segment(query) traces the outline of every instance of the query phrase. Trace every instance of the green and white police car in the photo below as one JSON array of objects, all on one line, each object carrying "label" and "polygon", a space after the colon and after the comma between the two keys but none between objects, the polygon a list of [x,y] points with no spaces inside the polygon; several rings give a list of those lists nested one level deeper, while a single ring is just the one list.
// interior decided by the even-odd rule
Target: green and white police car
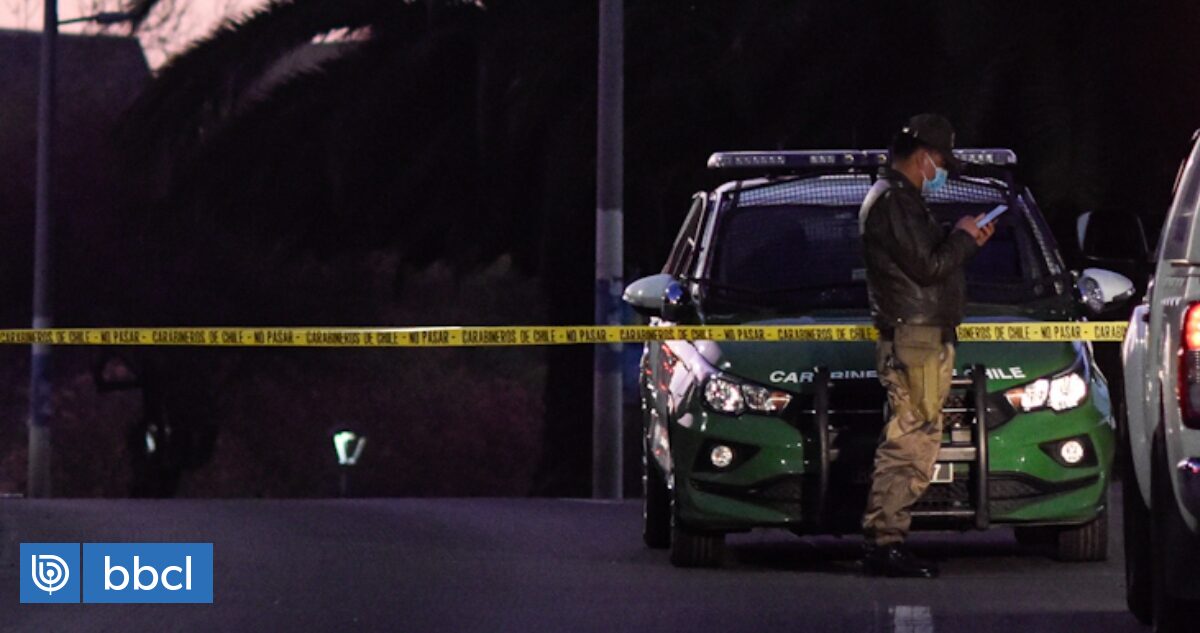
[{"label": "green and white police car", "polygon": [[[786,528],[798,534],[858,532],[877,440],[886,417],[886,396],[874,372],[873,341],[714,342],[672,340],[645,344],[640,370],[644,439],[644,542],[652,548],[669,548],[671,562],[682,567],[719,564],[726,534],[764,527]],[[945,405],[945,432],[933,483],[914,510],[914,529],[980,529],[1014,525],[1021,541],[1045,543],[1063,560],[1102,560],[1107,550],[1107,496],[1114,443],[1114,420],[1105,377],[1096,369],[1088,342],[959,344],[955,383]],[[888,156],[881,150],[717,153],[708,166],[748,177],[696,194],[661,273],[635,281],[626,288],[625,300],[654,324],[861,324],[870,323],[858,223],[859,206]],[[1131,282],[1118,274],[1093,268],[1078,274],[1067,269],[1031,193],[1015,181],[1013,151],[956,150],[969,169],[927,199],[935,216],[945,224],[1007,204],[992,240],[968,265],[968,322],[1077,321],[1133,294]]]}]

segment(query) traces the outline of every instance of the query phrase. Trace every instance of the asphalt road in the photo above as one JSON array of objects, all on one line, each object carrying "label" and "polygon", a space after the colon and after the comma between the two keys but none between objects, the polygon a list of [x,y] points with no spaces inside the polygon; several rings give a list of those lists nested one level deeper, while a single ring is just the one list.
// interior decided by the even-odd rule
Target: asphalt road
[{"label": "asphalt road", "polygon": [[[1017,547],[1011,532],[919,534],[913,541],[920,553],[942,560],[942,577],[934,580],[871,579],[860,576],[856,561],[858,538],[801,539],[781,531],[760,531],[731,537],[727,565],[720,570],[683,570],[671,568],[664,552],[645,549],[640,542],[640,507],[636,501],[614,503],[543,499],[165,500],[45,500],[0,499],[0,631],[257,631],[362,630],[462,632],[483,631],[873,631],[934,632],[1146,631],[1124,610],[1119,511],[1113,513],[1111,556],[1107,563],[1063,564]],[[22,542],[195,541],[215,543],[215,602],[211,605],[22,605],[18,597],[18,544]]]}]

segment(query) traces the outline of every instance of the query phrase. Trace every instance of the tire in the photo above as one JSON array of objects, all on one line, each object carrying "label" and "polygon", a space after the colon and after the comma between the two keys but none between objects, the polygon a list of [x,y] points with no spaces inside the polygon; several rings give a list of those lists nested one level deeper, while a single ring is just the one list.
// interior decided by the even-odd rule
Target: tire
[{"label": "tire", "polygon": [[1108,536],[1108,519],[1106,511],[1102,511],[1095,519],[1079,526],[1060,527],[1038,526],[1017,527],[1013,529],[1017,541],[1021,546],[1047,553],[1055,559],[1064,562],[1090,562],[1107,560]]},{"label": "tire", "polygon": [[725,534],[718,532],[705,532],[691,529],[681,523],[675,505],[675,494],[672,494],[670,549],[670,563],[677,567],[719,567],[724,557]]},{"label": "tire", "polygon": [[643,478],[643,540],[646,546],[653,549],[667,549],[671,543],[671,505],[670,492],[660,468],[647,453],[643,451]]},{"label": "tire", "polygon": [[1107,560],[1108,538],[1108,518],[1106,508],[1094,520],[1079,526],[1057,528],[1056,535],[1054,556],[1058,561],[1071,562],[1091,562]]},{"label": "tire", "polygon": [[1132,459],[1126,417],[1120,409],[1120,443],[1118,447],[1118,461],[1121,472],[1121,484],[1126,592],[1126,603],[1129,610],[1139,622],[1145,625],[1151,624],[1153,612],[1152,585],[1153,572],[1152,567],[1150,513],[1140,489]]},{"label": "tire", "polygon": [[1158,633],[1175,633],[1187,630],[1194,631],[1196,614],[1200,612],[1200,601],[1182,599],[1171,594],[1168,580],[1169,573],[1168,566],[1181,558],[1180,554],[1192,548],[1200,548],[1200,540],[1191,535],[1180,513],[1176,499],[1171,489],[1163,435],[1161,427],[1156,431],[1153,455],[1151,523],[1152,537],[1151,541],[1153,576],[1152,594],[1154,630]]}]

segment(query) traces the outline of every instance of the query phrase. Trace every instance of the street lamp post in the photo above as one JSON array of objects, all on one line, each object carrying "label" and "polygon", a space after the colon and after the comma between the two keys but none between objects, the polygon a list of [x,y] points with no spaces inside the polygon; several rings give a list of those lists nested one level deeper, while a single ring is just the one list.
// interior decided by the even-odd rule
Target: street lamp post
[{"label": "street lamp post", "polygon": [[[52,145],[55,114],[55,77],[58,24],[56,0],[45,0],[43,34],[40,45],[39,86],[37,109],[37,138],[33,283],[32,328],[47,328],[52,326],[51,301],[51,239],[52,219],[50,205],[52,186]],[[27,495],[36,498],[51,496],[50,465],[50,431],[48,424],[51,412],[51,388],[50,377],[51,349],[48,345],[33,344],[31,357],[29,435]]]},{"label": "street lamp post", "polygon": [[[623,0],[601,0],[599,20],[597,130],[597,202],[596,207],[594,316],[597,324],[620,325],[620,295],[623,283],[623,119],[624,25]],[[592,489],[594,498],[620,499],[623,493],[622,482],[621,344],[597,344],[594,349],[593,425],[593,458]]]},{"label": "street lamp post", "polygon": [[[50,196],[53,189],[53,160],[52,148],[55,120],[55,81],[58,27],[57,0],[45,0],[43,33],[40,45],[39,83],[37,114],[34,258],[33,266],[32,327],[36,329],[52,327],[52,213]],[[35,343],[32,347],[30,371],[30,413],[28,421],[27,496],[34,498],[51,497],[51,459],[49,422],[52,413],[50,372],[51,368],[51,347]],[[61,23],[92,22],[109,25],[131,20],[133,16],[127,13],[103,13],[95,15],[67,20]]]}]

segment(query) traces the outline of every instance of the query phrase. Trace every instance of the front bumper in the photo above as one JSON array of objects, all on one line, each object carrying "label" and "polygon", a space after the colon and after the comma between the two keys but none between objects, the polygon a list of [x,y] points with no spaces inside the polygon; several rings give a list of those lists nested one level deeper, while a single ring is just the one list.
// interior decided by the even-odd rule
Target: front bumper
[{"label": "front bumper", "polygon": [[[837,422],[846,424],[839,438],[828,497],[833,513],[819,522],[816,504],[820,481],[819,439],[814,436],[812,422],[799,413],[784,412],[782,417],[747,415],[734,417],[717,414],[693,402],[691,427],[673,426],[672,440],[679,511],[684,522],[715,529],[742,529],[761,526],[779,526],[802,531],[856,532],[866,498],[875,443],[883,423],[882,411],[862,410]],[[1107,403],[1097,408],[1090,397],[1082,406],[1064,413],[1040,412],[1015,415],[988,432],[989,455],[987,509],[991,524],[1078,524],[1093,519],[1105,506],[1114,441]],[[955,482],[932,484],[914,510],[951,515],[970,504],[973,495],[964,472],[957,465]],[[1088,447],[1088,458],[1073,467],[1062,464],[1044,447],[1069,438],[1080,438]],[[729,469],[717,469],[705,461],[716,443],[731,445],[738,457]],[[935,526],[937,521],[917,520],[914,527]]]}]

